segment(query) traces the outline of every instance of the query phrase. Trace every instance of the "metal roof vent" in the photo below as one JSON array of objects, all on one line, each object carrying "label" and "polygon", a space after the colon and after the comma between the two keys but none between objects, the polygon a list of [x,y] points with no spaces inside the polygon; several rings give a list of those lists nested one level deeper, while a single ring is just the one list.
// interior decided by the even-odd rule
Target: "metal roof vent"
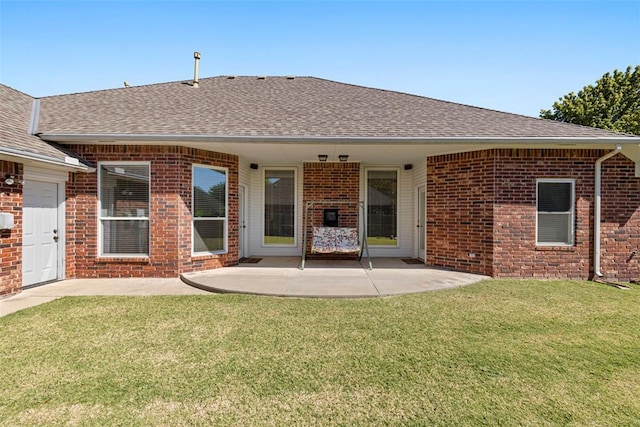
[{"label": "metal roof vent", "polygon": [[199,87],[198,75],[199,69],[199,61],[201,57],[200,53],[196,51],[194,54],[195,65],[194,68],[194,77],[192,86],[197,88],[198,87]]},{"label": "metal roof vent", "polygon": [[232,80],[236,79],[236,76],[235,75],[231,75],[226,77],[228,78],[226,79]]},{"label": "metal roof vent", "polygon": [[258,76],[257,79],[260,80],[266,80],[267,77],[265,76]]},{"label": "metal roof vent", "polygon": [[289,76],[287,76],[286,79],[289,80],[294,80],[295,78],[295,76],[291,75]]}]

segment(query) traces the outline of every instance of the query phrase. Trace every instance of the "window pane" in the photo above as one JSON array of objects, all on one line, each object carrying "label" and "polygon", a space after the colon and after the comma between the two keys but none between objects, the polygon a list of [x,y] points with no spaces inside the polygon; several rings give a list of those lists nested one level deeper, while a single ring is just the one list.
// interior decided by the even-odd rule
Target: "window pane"
[{"label": "window pane", "polygon": [[194,204],[193,217],[214,217],[221,218],[226,217],[226,172],[224,171],[200,167],[194,167],[193,172],[193,184]]},{"label": "window pane", "polygon": [[148,220],[102,220],[102,253],[108,255],[115,255],[119,254],[126,255],[147,255],[149,252],[149,224]]},{"label": "window pane", "polygon": [[224,243],[225,238],[224,233],[224,220],[194,220],[194,252],[214,252],[225,250]]},{"label": "window pane", "polygon": [[295,244],[295,172],[292,170],[265,170],[265,194],[264,219],[265,229],[264,244],[284,244],[291,245]]},{"label": "window pane", "polygon": [[561,183],[547,182],[540,182],[538,185],[538,211],[543,212],[567,212],[571,210],[571,200],[572,184],[568,182]]},{"label": "window pane", "polygon": [[397,171],[369,171],[367,177],[367,221],[368,245],[397,245]]},{"label": "window pane", "polygon": [[149,217],[149,165],[121,165],[117,166],[109,165],[103,165],[100,170],[101,174],[100,178],[101,182],[100,194],[101,200],[101,217]]},{"label": "window pane", "polygon": [[538,216],[538,243],[560,243],[564,244],[571,243],[570,239],[571,219],[571,214],[552,214],[540,213]]}]

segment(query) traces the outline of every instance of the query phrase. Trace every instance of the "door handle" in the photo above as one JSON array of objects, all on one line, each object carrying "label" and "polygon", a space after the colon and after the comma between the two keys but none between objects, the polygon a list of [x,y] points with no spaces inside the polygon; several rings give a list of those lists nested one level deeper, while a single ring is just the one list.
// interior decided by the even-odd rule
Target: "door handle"
[{"label": "door handle", "polygon": [[57,241],[58,243],[59,237],[57,234],[57,229],[54,229],[53,232],[53,239],[56,243]]}]

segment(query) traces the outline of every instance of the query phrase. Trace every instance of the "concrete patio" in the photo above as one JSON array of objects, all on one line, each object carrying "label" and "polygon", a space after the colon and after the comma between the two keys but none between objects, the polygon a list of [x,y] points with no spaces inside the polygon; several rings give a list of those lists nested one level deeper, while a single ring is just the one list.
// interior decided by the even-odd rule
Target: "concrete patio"
[{"label": "concrete patio", "polygon": [[198,288],[221,293],[237,293],[289,297],[314,297],[329,298],[346,297],[351,298],[389,296],[457,287],[477,282],[486,278],[485,276],[428,268],[421,264],[407,264],[399,258],[372,258],[373,269],[369,270],[365,257],[361,261],[307,260],[305,264],[305,270],[300,270],[300,257],[266,257],[256,264],[243,263],[236,267],[183,274],[181,278],[190,285]]},{"label": "concrete patio", "polygon": [[242,263],[234,267],[185,274],[178,278],[72,279],[52,283],[28,289],[11,297],[0,299],[0,316],[54,300],[64,296],[126,295],[137,296],[162,295],[184,295],[220,293],[231,293],[286,297],[353,298],[391,296],[459,287],[488,278],[484,276],[429,268],[421,264],[407,264],[399,258],[372,258],[373,270],[368,270],[366,261],[341,261],[307,260],[304,271],[300,269],[300,257],[266,257],[255,263]]}]

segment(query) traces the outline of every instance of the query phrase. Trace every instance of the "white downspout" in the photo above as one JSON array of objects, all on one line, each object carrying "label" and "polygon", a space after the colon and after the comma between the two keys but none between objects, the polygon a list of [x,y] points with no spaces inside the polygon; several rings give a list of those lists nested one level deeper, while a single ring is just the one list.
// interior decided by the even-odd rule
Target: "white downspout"
[{"label": "white downspout", "polygon": [[622,146],[618,144],[614,150],[596,160],[595,167],[595,190],[594,213],[594,272],[595,276],[602,277],[603,275],[600,269],[600,250],[601,242],[600,244],[601,224],[601,166],[604,161],[616,155],[621,152]]}]

